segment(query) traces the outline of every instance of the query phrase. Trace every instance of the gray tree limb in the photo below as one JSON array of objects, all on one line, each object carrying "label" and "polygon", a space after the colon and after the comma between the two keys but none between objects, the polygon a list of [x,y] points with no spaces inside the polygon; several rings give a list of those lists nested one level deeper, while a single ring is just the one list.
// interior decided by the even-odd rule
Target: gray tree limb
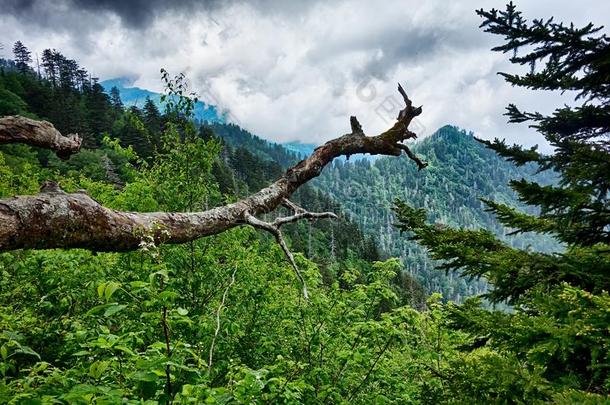
[{"label": "gray tree limb", "polygon": [[[0,252],[17,249],[86,248],[97,251],[126,251],[138,249],[144,237],[153,238],[156,243],[182,243],[223,232],[231,228],[253,222],[251,217],[273,211],[280,205],[285,205],[288,198],[302,185],[321,174],[322,169],[336,157],[363,153],[399,156],[404,150],[413,160],[414,156],[402,142],[416,137],[408,128],[413,118],[421,114],[421,107],[414,107],[399,84],[399,89],[405,100],[406,107],[400,111],[397,121],[390,129],[376,136],[356,135],[349,133],[330,141],[319,147],[308,157],[287,170],[279,179],[267,187],[237,202],[201,212],[185,213],[165,212],[143,213],[117,211],[104,207],[84,192],[66,193],[52,183],[47,183],[37,195],[0,199]],[[12,136],[12,142],[23,142],[30,134],[36,139],[39,131],[17,119],[17,127],[10,127],[10,121],[4,121],[4,135],[24,131],[19,135]],[[301,215],[297,219],[313,219],[312,213]],[[352,130],[358,130],[357,120],[352,120]],[[55,142],[46,142],[47,147],[55,148]],[[304,213],[295,209],[295,216]],[[31,144],[38,144],[33,141],[25,140]]]},{"label": "gray tree limb", "polygon": [[81,146],[82,140],[78,135],[74,134],[64,136],[50,123],[46,121],[38,121],[21,116],[7,116],[0,118],[0,144],[13,143],[23,143],[49,149],[54,150],[60,159],[68,159],[70,155],[79,151]]}]

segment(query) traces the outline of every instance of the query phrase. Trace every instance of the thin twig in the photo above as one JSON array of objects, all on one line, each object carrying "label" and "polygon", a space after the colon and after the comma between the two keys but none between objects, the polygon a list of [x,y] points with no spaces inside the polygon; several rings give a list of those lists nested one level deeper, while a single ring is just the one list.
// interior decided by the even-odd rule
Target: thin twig
[{"label": "thin twig", "polygon": [[236,266],[231,276],[231,280],[229,284],[225,289],[222,296],[220,305],[217,309],[216,314],[216,326],[213,338],[211,344],[209,352],[208,367],[208,373],[210,373],[213,362],[213,354],[216,340],[220,330],[220,315],[221,311],[225,304],[226,298],[229,290],[235,281],[235,275],[237,270]]},{"label": "thin twig", "polygon": [[367,382],[370,376],[374,370],[377,364],[381,358],[388,349],[394,337],[390,337],[382,349],[378,354],[376,358],[367,372],[364,378],[361,382],[356,388],[350,395],[348,401],[350,404],[352,400],[356,395],[364,386]]}]

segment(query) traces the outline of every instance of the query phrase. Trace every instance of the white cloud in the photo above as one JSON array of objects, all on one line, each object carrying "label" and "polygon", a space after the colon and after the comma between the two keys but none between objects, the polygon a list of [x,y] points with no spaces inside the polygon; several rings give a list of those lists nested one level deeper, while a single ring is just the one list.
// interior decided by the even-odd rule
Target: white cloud
[{"label": "white cloud", "polygon": [[[128,76],[137,78],[135,85],[161,91],[159,69],[164,66],[171,72],[185,71],[194,89],[205,97],[209,94],[247,129],[266,138],[278,141],[298,140],[319,143],[348,131],[350,115],[357,115],[369,134],[388,126],[384,119],[395,101],[400,101],[395,82],[402,81],[415,103],[425,105],[420,120],[428,133],[447,123],[458,125],[486,138],[497,136],[528,145],[542,141],[540,136],[524,126],[508,125],[502,114],[507,103],[514,102],[530,109],[549,110],[560,101],[570,100],[566,96],[531,94],[509,87],[495,72],[515,69],[506,63],[506,57],[489,51],[490,46],[502,40],[480,31],[474,8],[503,7],[504,1],[470,1],[462,2],[389,0],[382,3],[361,0],[309,3],[288,3],[260,0],[253,3],[234,2],[220,6],[197,8],[192,1],[187,8],[164,6],[157,14],[130,15],[122,8],[93,8],[89,2],[84,10],[56,2],[38,2],[36,13],[0,12],[0,35],[7,49],[18,38],[39,54],[45,47],[56,48],[102,78]],[[581,24],[610,13],[610,4],[604,1],[584,0],[577,4],[547,0],[517,4],[528,18],[545,17],[552,13],[561,19]]]}]

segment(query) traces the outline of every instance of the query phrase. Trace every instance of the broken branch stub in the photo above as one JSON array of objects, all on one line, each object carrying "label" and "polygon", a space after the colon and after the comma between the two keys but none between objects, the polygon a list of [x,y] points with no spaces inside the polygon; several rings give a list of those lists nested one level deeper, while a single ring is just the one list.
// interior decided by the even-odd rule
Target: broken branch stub
[{"label": "broken branch stub", "polygon": [[82,139],[76,134],[71,134],[67,136],[63,136],[52,124],[46,121],[39,121],[16,115],[18,116],[8,116],[0,118],[0,144],[15,143],[23,143],[56,151],[57,156],[64,160],[80,150]]}]

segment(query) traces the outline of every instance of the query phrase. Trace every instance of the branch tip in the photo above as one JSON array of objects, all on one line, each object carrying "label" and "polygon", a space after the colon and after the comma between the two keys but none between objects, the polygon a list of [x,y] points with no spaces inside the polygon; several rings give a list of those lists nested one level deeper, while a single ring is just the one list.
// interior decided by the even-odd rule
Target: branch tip
[{"label": "branch tip", "polygon": [[403,144],[397,143],[397,147],[405,152],[407,156],[417,164],[418,168],[418,170],[422,170],[428,166],[428,162],[424,162],[411,151],[409,147]]},{"label": "branch tip", "polygon": [[398,83],[398,90],[399,92],[402,96],[404,100],[405,104],[408,108],[410,108],[412,107],[412,103],[403,87],[402,87],[400,83]]},{"label": "branch tip", "polygon": [[350,122],[352,133],[352,134],[357,135],[364,135],[363,129],[356,116],[351,116],[350,118]]}]

